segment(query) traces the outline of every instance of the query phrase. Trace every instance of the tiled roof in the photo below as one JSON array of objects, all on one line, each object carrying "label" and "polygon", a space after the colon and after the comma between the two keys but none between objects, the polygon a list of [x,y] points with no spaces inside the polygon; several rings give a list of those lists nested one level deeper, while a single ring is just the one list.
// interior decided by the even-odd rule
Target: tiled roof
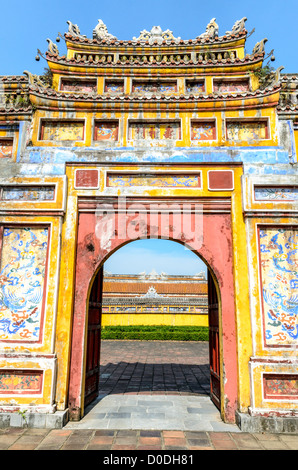
[{"label": "tiled roof", "polygon": [[114,282],[104,281],[103,288],[103,292],[107,294],[115,294],[124,293],[131,294],[142,295],[146,294],[151,286],[155,288],[157,293],[161,295],[167,295],[172,294],[177,295],[186,294],[190,295],[207,294],[207,283],[205,282],[197,283],[193,282],[189,283],[155,283],[150,281],[142,282],[129,282],[129,283],[113,281]]}]

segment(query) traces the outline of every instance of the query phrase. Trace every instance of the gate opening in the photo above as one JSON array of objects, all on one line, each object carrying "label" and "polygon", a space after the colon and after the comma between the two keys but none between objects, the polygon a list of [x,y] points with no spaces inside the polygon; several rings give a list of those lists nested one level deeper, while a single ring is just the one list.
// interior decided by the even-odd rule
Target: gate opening
[{"label": "gate opening", "polygon": [[[93,282],[90,293],[89,303],[85,381],[85,409],[99,396],[118,393],[155,394],[193,394],[209,396],[216,407],[220,409],[219,307],[216,287],[211,273],[199,256],[177,242],[165,240],[138,240],[118,249],[100,268]],[[190,347],[193,342],[185,341],[171,344],[168,340],[156,339],[154,329],[184,331],[184,338],[201,327],[202,331],[207,330],[207,338],[194,344],[201,347],[195,349],[197,357],[191,356]],[[158,357],[153,358],[150,352],[150,340],[139,344],[137,358],[128,352],[128,348],[133,349],[133,338],[137,338],[138,331],[141,338],[151,336],[159,345]],[[112,339],[102,340],[103,332],[107,330],[112,335],[123,339],[126,330],[126,337],[130,342],[120,343]],[[158,247],[157,251],[142,251],[142,256],[138,256],[138,242],[142,250],[151,243]],[[163,256],[163,252],[172,265],[176,255],[176,265],[167,270]],[[171,359],[171,355],[181,356],[180,362]],[[164,269],[158,273],[154,262]],[[123,258],[126,262],[121,265]]]}]

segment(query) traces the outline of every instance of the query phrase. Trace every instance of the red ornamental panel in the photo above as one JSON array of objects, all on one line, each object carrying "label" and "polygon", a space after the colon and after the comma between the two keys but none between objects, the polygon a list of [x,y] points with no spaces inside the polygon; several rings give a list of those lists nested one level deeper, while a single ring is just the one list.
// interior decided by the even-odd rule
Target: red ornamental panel
[{"label": "red ornamental panel", "polygon": [[298,399],[298,375],[271,375],[269,374],[264,376],[264,380],[263,384],[264,388],[264,399]]}]

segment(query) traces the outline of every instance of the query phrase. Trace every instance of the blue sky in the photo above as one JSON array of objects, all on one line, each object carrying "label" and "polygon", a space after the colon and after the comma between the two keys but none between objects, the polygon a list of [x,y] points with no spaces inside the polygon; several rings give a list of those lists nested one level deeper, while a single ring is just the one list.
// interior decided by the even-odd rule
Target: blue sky
[{"label": "blue sky", "polygon": [[131,242],[121,248],[112,255],[105,263],[104,269],[110,272],[115,273],[120,272],[126,274],[134,274],[143,272],[150,273],[153,269],[158,273],[164,272],[168,274],[179,274],[184,275],[189,274],[193,275],[203,271],[206,275],[206,266],[195,253],[190,250],[179,243],[168,240],[151,239],[139,240]]},{"label": "blue sky", "polygon": [[[1,9],[0,50],[1,75],[22,74],[25,69],[37,74],[43,73],[45,61],[35,62],[35,56],[38,48],[44,53],[47,49],[47,37],[54,42],[59,31],[63,35],[68,29],[67,20],[79,25],[81,33],[91,38],[93,29],[97,25],[98,19],[102,19],[107,26],[109,31],[119,39],[130,39],[134,36],[138,37],[141,30],[145,29],[149,30],[155,25],[160,25],[163,30],[170,29],[177,38],[192,39],[204,32],[210,19],[215,17],[219,27],[219,35],[231,30],[234,23],[243,17],[247,17],[246,27],[249,32],[255,28],[255,33],[247,40],[247,50],[249,54],[257,41],[267,38],[266,51],[270,52],[274,48],[276,60],[273,64],[276,68],[282,65],[285,67],[284,73],[298,73],[298,62],[296,50],[296,32],[298,4],[296,0],[251,0],[247,1],[227,0],[204,1],[200,0],[151,0],[147,2],[139,0],[115,0],[111,1],[81,0],[47,0],[15,0],[11,2],[2,2]],[[64,53],[63,40],[59,44],[60,54]]]},{"label": "blue sky", "polygon": [[[93,29],[98,24],[98,19],[102,19],[107,26],[109,31],[119,39],[127,40],[139,35],[143,29],[151,30],[153,26],[161,26],[162,30],[170,29],[176,37],[184,39],[193,39],[204,32],[210,20],[215,17],[219,27],[219,36],[231,30],[234,23],[243,17],[247,17],[246,28],[250,33],[255,27],[255,32],[248,38],[246,46],[247,53],[251,53],[254,45],[259,41],[267,37],[266,50],[267,54],[274,48],[275,62],[271,63],[274,67],[285,66],[283,73],[298,73],[298,62],[296,48],[297,0],[251,0],[247,1],[227,0],[162,0],[151,0],[147,2],[139,0],[115,0],[111,1],[81,0],[53,0],[49,1],[39,0],[14,0],[14,2],[2,2],[1,9],[0,50],[0,75],[18,75],[27,70],[35,74],[42,74],[47,64],[42,60],[36,63],[35,56],[38,48],[44,53],[47,49],[47,37],[54,42],[59,31],[62,35],[68,30],[67,19],[79,26],[81,33],[91,38]],[[195,274],[205,268],[197,256],[177,243],[163,240],[144,240],[128,244],[109,258],[105,265],[106,269],[113,272],[137,273],[143,271],[149,272],[153,269],[175,274]],[[58,45],[61,56],[66,51],[62,40]]]}]

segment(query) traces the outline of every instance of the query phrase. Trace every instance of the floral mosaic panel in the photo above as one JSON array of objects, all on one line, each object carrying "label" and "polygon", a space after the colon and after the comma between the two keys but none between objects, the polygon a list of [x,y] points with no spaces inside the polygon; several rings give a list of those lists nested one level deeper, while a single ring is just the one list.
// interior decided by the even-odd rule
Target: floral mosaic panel
[{"label": "floral mosaic panel", "polygon": [[39,340],[42,326],[44,283],[46,266],[48,243],[48,228],[33,228],[4,228],[3,233],[0,272],[0,340],[35,342]]},{"label": "floral mosaic panel", "polygon": [[252,121],[248,122],[242,121],[235,121],[231,122],[227,122],[226,126],[227,134],[227,139],[233,141],[247,141],[267,139],[268,135],[267,122],[265,121]]},{"label": "floral mosaic panel", "polygon": [[170,187],[200,187],[200,175],[133,175],[108,175],[108,186],[116,187],[145,186]]},{"label": "floral mosaic panel", "polygon": [[298,399],[298,376],[289,376],[265,375],[264,380],[264,395],[265,399],[276,399],[285,398],[294,399],[292,398]]},{"label": "floral mosaic panel", "polygon": [[130,123],[129,130],[129,136],[131,140],[176,140],[180,139],[180,124],[175,122],[157,123],[141,122],[143,123]]},{"label": "floral mosaic panel", "polygon": [[42,123],[41,131],[40,140],[55,141],[82,141],[84,138],[84,121],[64,121],[46,121]]},{"label": "floral mosaic panel", "polygon": [[255,200],[264,200],[289,201],[293,201],[298,200],[298,187],[267,187],[255,186],[254,190],[255,194]]},{"label": "floral mosaic panel", "polygon": [[95,123],[94,132],[94,140],[97,141],[114,141],[118,140],[118,131],[119,125],[117,121],[113,122],[105,121],[99,121]]},{"label": "floral mosaic panel", "polygon": [[249,81],[245,81],[241,80],[243,81],[214,81],[213,86],[213,91],[221,93],[229,93],[227,92],[234,93],[239,93],[249,91]]},{"label": "floral mosaic panel", "polygon": [[198,122],[193,122],[191,126],[191,140],[199,141],[208,140],[215,140],[216,138],[216,130],[215,121],[202,121]]},{"label": "floral mosaic panel", "polygon": [[266,346],[297,346],[298,334],[298,229],[282,228],[266,228],[259,231],[261,282],[262,293],[264,334]]},{"label": "floral mosaic panel", "polygon": [[87,80],[72,79],[70,80],[62,80],[61,83],[61,88],[60,86],[61,91],[90,93],[98,91],[97,90],[97,85],[96,80],[91,81]]},{"label": "floral mosaic panel", "polygon": [[12,138],[10,139],[0,139],[0,158],[3,158],[12,157],[13,149],[13,140]]},{"label": "floral mosaic panel", "polygon": [[42,385],[43,375],[42,371],[40,372],[19,370],[21,371],[1,370],[0,373],[0,394],[29,394],[36,394],[41,393],[42,389]]}]

